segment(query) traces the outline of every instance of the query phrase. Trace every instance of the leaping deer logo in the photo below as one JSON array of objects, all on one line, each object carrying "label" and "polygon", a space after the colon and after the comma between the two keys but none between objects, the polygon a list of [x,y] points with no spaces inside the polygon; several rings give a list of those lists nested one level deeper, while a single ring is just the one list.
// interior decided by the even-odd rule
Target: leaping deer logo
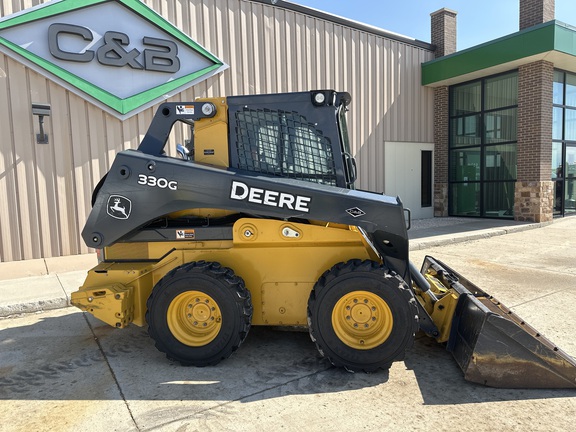
[{"label": "leaping deer logo", "polygon": [[115,200],[114,198],[114,205],[110,207],[111,210],[115,212],[119,212],[124,215],[125,218],[129,217],[128,216],[126,213],[126,211],[125,207],[120,206],[120,198],[116,198]]},{"label": "leaping deer logo", "polygon": [[124,197],[116,195],[109,196],[107,211],[108,215],[117,219],[128,219],[130,215],[131,209],[131,201]]}]

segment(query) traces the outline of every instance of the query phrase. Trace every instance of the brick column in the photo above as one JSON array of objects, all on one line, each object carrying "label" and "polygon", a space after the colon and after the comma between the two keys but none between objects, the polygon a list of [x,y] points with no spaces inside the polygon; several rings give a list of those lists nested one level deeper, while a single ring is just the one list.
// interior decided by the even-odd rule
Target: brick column
[{"label": "brick column", "polygon": [[[448,203],[448,162],[449,154],[448,150],[449,144],[449,90],[447,86],[434,88],[434,123],[433,127],[434,145],[434,217],[447,217],[449,212]],[[444,8],[431,14],[431,43],[436,46],[435,53],[436,58],[451,54],[456,52],[456,12],[448,9]]]},{"label": "brick column", "polygon": [[517,181],[515,189],[515,201],[514,212],[516,220],[537,222],[550,221],[553,217],[553,183],[551,179],[552,125],[553,79],[554,67],[552,63],[545,61],[539,61],[520,66],[518,74],[518,100],[517,167]]},{"label": "brick column", "polygon": [[434,88],[434,122],[433,126],[434,146],[434,217],[443,217],[448,216],[448,179],[449,137],[449,90],[448,86]]},{"label": "brick column", "polygon": [[519,28],[521,30],[549,21],[554,20],[555,16],[555,0],[520,0]]},{"label": "brick column", "polygon": [[436,58],[444,56],[456,52],[456,43],[457,39],[456,32],[456,18],[457,12],[449,9],[443,8],[431,14],[431,43],[436,46],[435,55]]}]

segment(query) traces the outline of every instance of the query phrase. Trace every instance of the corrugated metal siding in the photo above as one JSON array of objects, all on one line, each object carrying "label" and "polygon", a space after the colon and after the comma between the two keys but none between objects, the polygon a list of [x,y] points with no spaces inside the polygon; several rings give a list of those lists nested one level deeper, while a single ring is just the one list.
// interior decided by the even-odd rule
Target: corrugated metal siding
[{"label": "corrugated metal siding", "polygon": [[[420,86],[420,63],[432,59],[432,53],[425,49],[319,18],[265,4],[243,0],[204,0],[200,1],[148,0],[147,4],[229,65],[229,70],[175,96],[171,100],[192,100],[197,97],[296,91],[325,88],[351,92],[353,99],[349,120],[353,152],[359,163],[359,188],[384,191],[384,142],[432,142],[432,90]],[[150,109],[122,122],[62,87],[5,55],[0,54],[0,261],[7,261],[84,253],[89,252],[79,235],[89,212],[92,189],[106,171],[119,150],[137,147],[146,131],[155,110]],[[35,144],[39,120],[31,115],[31,102],[52,104],[52,116],[44,119],[50,141],[48,145]],[[41,3],[37,1],[0,0],[0,15],[5,16]],[[182,131],[177,131],[173,141],[182,142]]]}]

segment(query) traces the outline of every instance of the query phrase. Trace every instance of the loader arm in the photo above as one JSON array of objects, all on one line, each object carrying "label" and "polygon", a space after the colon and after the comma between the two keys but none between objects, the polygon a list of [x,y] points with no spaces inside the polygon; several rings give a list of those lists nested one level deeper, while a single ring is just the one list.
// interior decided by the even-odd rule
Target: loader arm
[{"label": "loader arm", "polygon": [[168,157],[146,154],[140,151],[128,150],[119,153],[99,190],[91,213],[81,235],[89,247],[101,248],[130,237],[144,226],[157,219],[178,211],[200,208],[213,208],[265,217],[285,219],[296,218],[351,225],[361,228],[383,260],[408,282],[408,238],[402,203],[399,199],[379,194],[317,184],[298,180],[261,176],[239,170],[212,167]]}]

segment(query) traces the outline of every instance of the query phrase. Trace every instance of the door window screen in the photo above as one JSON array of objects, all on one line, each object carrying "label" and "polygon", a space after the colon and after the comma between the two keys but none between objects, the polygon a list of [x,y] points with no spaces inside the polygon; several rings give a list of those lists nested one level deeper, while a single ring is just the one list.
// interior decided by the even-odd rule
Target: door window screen
[{"label": "door window screen", "polygon": [[236,126],[238,163],[238,168],[255,172],[331,185],[336,185],[336,179],[334,157],[329,140],[300,114],[293,112],[275,111],[263,109],[247,109],[236,112]]}]

